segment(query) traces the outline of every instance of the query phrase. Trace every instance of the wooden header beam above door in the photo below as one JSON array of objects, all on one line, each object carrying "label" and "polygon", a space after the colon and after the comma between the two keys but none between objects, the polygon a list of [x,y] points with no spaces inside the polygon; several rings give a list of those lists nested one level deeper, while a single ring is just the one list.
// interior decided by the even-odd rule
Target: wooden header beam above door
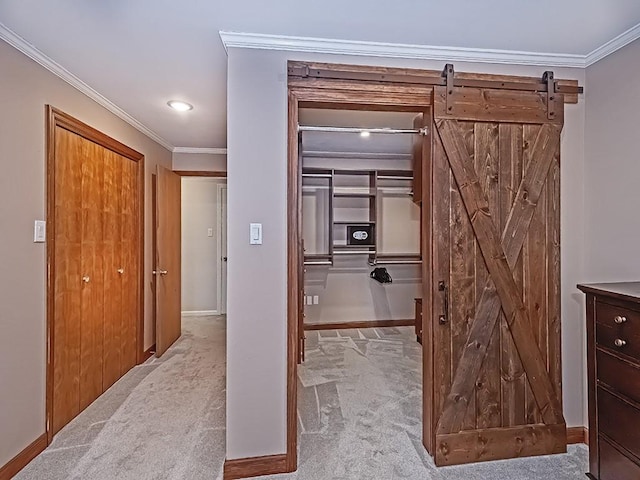
[{"label": "wooden header beam above door", "polygon": [[369,84],[414,86],[423,88],[429,86],[452,87],[466,87],[488,89],[540,92],[564,95],[564,103],[573,104],[578,103],[578,95],[584,93],[583,87],[579,86],[578,81],[565,79],[554,79],[552,72],[545,72],[542,77],[508,76],[460,72],[454,73],[453,65],[447,64],[443,71],[410,69],[302,62],[289,62],[288,66],[289,86],[324,88],[339,88],[342,82],[362,81]]}]

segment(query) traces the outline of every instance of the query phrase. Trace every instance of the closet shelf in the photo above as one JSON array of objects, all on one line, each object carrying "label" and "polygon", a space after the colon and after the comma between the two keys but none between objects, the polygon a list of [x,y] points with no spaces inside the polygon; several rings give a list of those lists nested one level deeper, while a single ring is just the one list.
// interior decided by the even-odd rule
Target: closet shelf
[{"label": "closet shelf", "polygon": [[377,223],[374,221],[358,221],[354,220],[344,221],[340,220],[342,221],[333,221],[334,225],[374,225]]},{"label": "closet shelf", "polygon": [[333,194],[335,198],[358,198],[362,197],[364,198],[375,197],[377,193],[373,192],[336,192],[334,189],[334,194]]}]

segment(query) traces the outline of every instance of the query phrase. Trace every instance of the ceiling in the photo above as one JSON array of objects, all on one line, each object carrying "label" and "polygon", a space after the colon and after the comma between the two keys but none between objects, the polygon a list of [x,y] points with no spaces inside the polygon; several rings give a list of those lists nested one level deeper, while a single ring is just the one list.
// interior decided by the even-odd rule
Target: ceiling
[{"label": "ceiling", "polygon": [[[394,2],[379,0],[325,0],[321,1],[287,0],[96,0],[0,0],[0,38],[12,37],[33,51],[51,60],[130,116],[129,121],[143,130],[149,130],[168,147],[221,148],[226,147],[226,54],[219,35],[219,31],[228,31],[426,46],[503,50],[570,55],[585,57],[625,32],[627,41],[639,36],[626,32],[640,24],[640,3],[636,0],[538,0],[534,2],[507,0],[450,0],[446,2],[431,0],[401,0]],[[165,106],[169,99],[182,99],[194,105],[192,112],[178,114]]]}]

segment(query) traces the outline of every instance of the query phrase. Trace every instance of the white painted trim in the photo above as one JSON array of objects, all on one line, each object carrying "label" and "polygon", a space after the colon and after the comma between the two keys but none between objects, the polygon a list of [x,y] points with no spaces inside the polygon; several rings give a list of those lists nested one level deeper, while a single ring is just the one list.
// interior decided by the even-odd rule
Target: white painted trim
[{"label": "white painted trim", "polygon": [[54,61],[14,32],[0,22],[0,38],[13,47],[42,66],[61,79],[139,131],[171,152],[174,148],[169,142],[147,127],[88,85],[76,76]]},{"label": "white painted trim", "polygon": [[585,67],[591,66],[600,60],[622,48],[632,42],[640,38],[640,24],[638,24],[596,49],[587,55],[585,59]]},{"label": "white painted trim", "polygon": [[210,148],[188,147],[173,147],[173,153],[203,154],[227,155],[227,148]]},{"label": "white painted trim", "polygon": [[[226,218],[223,214],[222,195],[222,191],[227,189],[227,184],[220,181],[217,185],[217,225],[216,223],[217,231],[217,251],[218,255],[217,266],[217,304],[218,308],[222,314],[226,314],[226,298],[223,299],[222,290],[223,280],[222,270],[223,272],[222,247],[222,236],[223,231],[226,227]],[[226,283],[226,278],[224,280]]]},{"label": "white painted trim", "polygon": [[425,60],[460,61],[484,63],[584,68],[586,55],[543,53],[490,49],[431,46],[359,41],[338,40],[317,38],[273,35],[219,31],[220,36],[227,52],[229,48],[241,48],[288,51],[359,56],[384,57]]},{"label": "white painted trim", "polygon": [[205,311],[183,311],[182,310],[181,315],[185,317],[206,316],[215,315],[219,315],[219,314],[218,310],[207,310]]},{"label": "white painted trim", "polygon": [[561,54],[489,49],[432,46],[341,40],[319,38],[286,36],[220,31],[219,35],[228,54],[229,48],[242,48],[345,55],[400,58],[424,60],[461,61],[484,63],[525,65],[557,67],[586,68],[639,38],[640,38],[640,23],[587,54]]}]

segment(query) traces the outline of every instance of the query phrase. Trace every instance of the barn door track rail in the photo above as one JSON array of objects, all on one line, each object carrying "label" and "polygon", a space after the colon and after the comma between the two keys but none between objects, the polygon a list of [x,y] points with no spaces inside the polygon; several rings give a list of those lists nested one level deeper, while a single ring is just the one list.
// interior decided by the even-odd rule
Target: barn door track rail
[{"label": "barn door track rail", "polygon": [[335,67],[329,68],[315,67],[308,64],[291,62],[288,67],[288,76],[307,79],[346,80],[400,84],[447,87],[448,91],[452,91],[456,87],[463,87],[540,92],[547,92],[550,97],[555,97],[559,94],[574,95],[585,93],[583,87],[569,81],[556,80],[552,71],[546,71],[539,81],[505,81],[498,79],[492,79],[470,78],[464,75],[456,77],[453,64],[447,64],[440,75],[434,71],[424,71],[420,74],[397,73],[392,69],[383,69],[386,71],[378,73],[359,71],[351,67],[345,66],[341,69]]}]

